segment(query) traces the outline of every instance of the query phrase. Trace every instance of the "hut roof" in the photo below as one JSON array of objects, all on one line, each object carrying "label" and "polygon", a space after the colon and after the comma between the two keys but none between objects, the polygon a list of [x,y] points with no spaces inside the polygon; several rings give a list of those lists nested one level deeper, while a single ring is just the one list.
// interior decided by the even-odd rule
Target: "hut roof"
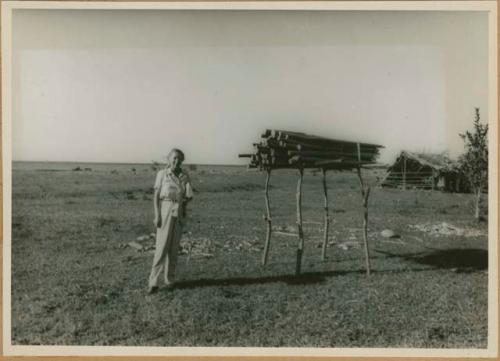
[{"label": "hut roof", "polygon": [[426,165],[434,169],[439,170],[452,170],[455,164],[449,157],[444,154],[430,153],[418,153],[407,151],[402,151],[399,157],[404,156],[408,159],[413,159],[421,164]]}]

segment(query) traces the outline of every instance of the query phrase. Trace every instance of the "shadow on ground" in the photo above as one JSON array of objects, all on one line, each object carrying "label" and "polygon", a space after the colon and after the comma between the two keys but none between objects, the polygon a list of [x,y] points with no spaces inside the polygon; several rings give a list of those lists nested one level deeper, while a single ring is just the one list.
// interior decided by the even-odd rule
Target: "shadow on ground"
[{"label": "shadow on ground", "polygon": [[[488,266],[488,251],[481,249],[460,249],[438,250],[408,254],[396,254],[379,250],[375,251],[379,253],[384,254],[386,258],[390,258],[397,257],[418,264],[432,267],[438,269],[452,269],[457,272],[469,273],[477,271],[486,270]],[[347,271],[336,271],[314,272],[304,273],[300,275],[282,275],[259,277],[239,277],[220,279],[202,279],[182,281],[176,284],[176,289],[188,289],[202,287],[224,286],[235,285],[239,286],[282,282],[291,285],[300,285],[319,284],[325,282],[326,278],[331,277],[357,273],[364,274],[366,270],[351,270]],[[372,270],[372,273],[399,272],[407,272],[408,268],[404,270]],[[426,267],[424,268],[417,268],[410,270],[415,272],[430,270]]]},{"label": "shadow on ground", "polygon": [[431,266],[438,269],[454,269],[458,272],[471,272],[485,270],[488,268],[488,251],[483,249],[471,249],[454,249],[438,250],[434,249],[430,251],[411,254],[395,254],[383,251],[377,250],[378,253],[382,253],[389,257],[398,257],[416,263],[423,265]]},{"label": "shadow on ground", "polygon": [[317,272],[304,273],[300,275],[284,275],[260,277],[248,278],[250,277],[239,277],[223,279],[203,279],[184,281],[176,283],[176,288],[183,289],[201,287],[219,286],[238,285],[238,286],[260,284],[280,282],[286,283],[290,285],[303,285],[323,283],[327,277],[342,275],[349,273],[364,273],[364,271],[360,270],[358,271],[339,271]]}]

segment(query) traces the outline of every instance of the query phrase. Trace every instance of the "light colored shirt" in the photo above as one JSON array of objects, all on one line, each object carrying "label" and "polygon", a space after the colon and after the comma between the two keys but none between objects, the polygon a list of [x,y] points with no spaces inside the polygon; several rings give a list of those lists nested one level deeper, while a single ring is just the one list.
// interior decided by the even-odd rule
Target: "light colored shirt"
[{"label": "light colored shirt", "polygon": [[155,190],[159,191],[159,196],[161,201],[165,201],[169,203],[168,209],[170,214],[175,217],[179,216],[179,209],[184,206],[183,201],[184,200],[193,198],[193,190],[190,181],[189,174],[182,170],[177,177],[169,167],[165,169],[161,170],[157,173],[155,184],[154,186]]},{"label": "light colored shirt", "polygon": [[185,199],[189,199],[193,197],[193,192],[189,176],[183,169],[178,176],[175,175],[171,168],[165,168],[167,169],[160,170],[157,175],[154,187],[155,189],[160,191],[160,200],[169,200],[175,202],[180,202]]}]

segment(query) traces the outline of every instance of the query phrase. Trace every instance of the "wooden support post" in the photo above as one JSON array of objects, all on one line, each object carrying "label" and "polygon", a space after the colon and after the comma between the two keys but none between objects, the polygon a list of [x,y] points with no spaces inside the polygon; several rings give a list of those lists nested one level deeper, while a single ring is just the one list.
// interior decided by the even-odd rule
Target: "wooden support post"
[{"label": "wooden support post", "polygon": [[403,190],[406,190],[406,172],[407,164],[407,160],[406,155],[403,160],[403,175],[402,179],[403,183]]},{"label": "wooden support post", "polygon": [[371,270],[370,269],[370,259],[368,243],[368,200],[370,192],[370,187],[364,185],[360,167],[358,167],[357,172],[360,184],[363,203],[364,212],[363,223],[363,234],[365,254],[366,269],[367,275],[370,275]]},{"label": "wooden support post", "polygon": [[326,169],[322,168],[323,179],[324,201],[324,237],[322,249],[322,260],[326,260],[326,252],[328,240],[329,228],[328,196],[327,192],[326,173]]},{"label": "wooden support post", "polygon": [[297,220],[298,236],[299,238],[298,243],[296,265],[296,275],[300,275],[301,271],[301,265],[304,246],[304,237],[302,225],[302,210],[301,205],[303,173],[303,169],[301,166],[299,169],[299,178],[297,186],[296,198],[297,206]]},{"label": "wooden support post", "polygon": [[267,213],[264,218],[267,224],[266,240],[265,243],[264,250],[262,258],[262,266],[267,264],[270,241],[272,228],[271,217],[271,213],[269,195],[269,185],[271,173],[271,169],[267,167],[266,171],[267,173],[265,187],[265,195],[266,209]]}]

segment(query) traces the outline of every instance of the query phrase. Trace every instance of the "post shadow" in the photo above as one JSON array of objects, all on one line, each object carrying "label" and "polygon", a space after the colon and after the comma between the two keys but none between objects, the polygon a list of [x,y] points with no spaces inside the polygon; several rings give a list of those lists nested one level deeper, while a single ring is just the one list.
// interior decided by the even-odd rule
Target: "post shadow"
[{"label": "post shadow", "polygon": [[[488,251],[483,249],[433,249],[429,251],[407,254],[397,254],[379,250],[374,251],[383,254],[388,258],[400,258],[417,265],[430,266],[436,269],[453,269],[457,272],[469,273],[486,270],[488,266]],[[202,287],[232,286],[242,286],[282,282],[292,286],[319,284],[326,282],[327,278],[346,275],[359,274],[363,274],[367,271],[361,269],[355,270],[337,270],[317,272],[306,272],[299,275],[290,274],[265,276],[261,277],[237,277],[214,279],[207,278],[192,280],[179,281],[174,288],[178,289],[190,289]],[[428,267],[417,267],[412,269],[396,270],[392,269],[384,270],[372,270],[375,274],[429,271]]]},{"label": "post shadow", "polygon": [[459,272],[472,272],[486,270],[488,267],[488,251],[484,249],[470,248],[459,249],[458,247],[454,249],[431,249],[431,251],[427,251],[409,254],[396,254],[385,251],[376,250],[376,252],[384,254],[389,258],[396,257],[401,258],[407,261],[423,265],[430,266],[437,269],[455,269]]}]

